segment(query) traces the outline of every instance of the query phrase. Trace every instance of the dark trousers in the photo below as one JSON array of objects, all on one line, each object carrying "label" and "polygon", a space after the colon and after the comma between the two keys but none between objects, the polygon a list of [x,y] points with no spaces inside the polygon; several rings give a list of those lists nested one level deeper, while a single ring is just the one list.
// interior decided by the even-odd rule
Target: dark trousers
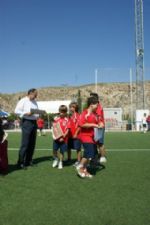
[{"label": "dark trousers", "polygon": [[29,164],[31,163],[34,152],[36,142],[37,128],[37,124],[35,120],[31,120],[23,119],[22,122],[22,135],[21,146],[19,151],[19,155],[18,164],[30,165]]}]

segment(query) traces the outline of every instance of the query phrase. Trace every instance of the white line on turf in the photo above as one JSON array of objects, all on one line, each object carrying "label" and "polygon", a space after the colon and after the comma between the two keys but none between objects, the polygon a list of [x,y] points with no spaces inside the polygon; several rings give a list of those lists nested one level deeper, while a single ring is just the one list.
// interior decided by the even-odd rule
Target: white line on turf
[{"label": "white line on turf", "polygon": [[[150,151],[150,149],[107,149],[108,153],[109,151],[111,152],[115,151],[114,152],[129,151]],[[42,149],[34,149],[37,151],[52,151],[52,149],[40,148]],[[9,151],[17,151],[20,149],[16,148],[8,148]]]}]

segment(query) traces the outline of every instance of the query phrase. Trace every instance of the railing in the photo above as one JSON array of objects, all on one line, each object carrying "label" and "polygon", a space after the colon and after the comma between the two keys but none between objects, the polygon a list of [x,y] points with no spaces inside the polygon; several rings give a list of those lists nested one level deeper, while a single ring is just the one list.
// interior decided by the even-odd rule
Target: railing
[{"label": "railing", "polygon": [[[105,130],[108,131],[143,131],[143,125],[141,121],[137,121],[133,123],[126,121],[119,122],[117,121],[112,120],[112,122],[110,119],[109,121],[105,121]],[[147,123],[147,125],[146,130],[149,131],[150,131],[150,123]]]}]

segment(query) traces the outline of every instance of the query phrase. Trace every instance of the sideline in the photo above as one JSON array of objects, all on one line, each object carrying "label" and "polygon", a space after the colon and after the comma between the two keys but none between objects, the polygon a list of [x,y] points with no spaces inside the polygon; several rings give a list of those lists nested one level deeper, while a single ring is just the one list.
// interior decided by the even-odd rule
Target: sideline
[{"label": "sideline", "polygon": [[[134,151],[150,151],[150,149],[107,149],[108,152],[120,152],[125,151],[123,152]],[[42,148],[40,150],[40,148],[34,150],[37,151],[51,151],[54,149],[50,149]],[[8,148],[8,151],[17,151],[20,149],[18,148]]]}]

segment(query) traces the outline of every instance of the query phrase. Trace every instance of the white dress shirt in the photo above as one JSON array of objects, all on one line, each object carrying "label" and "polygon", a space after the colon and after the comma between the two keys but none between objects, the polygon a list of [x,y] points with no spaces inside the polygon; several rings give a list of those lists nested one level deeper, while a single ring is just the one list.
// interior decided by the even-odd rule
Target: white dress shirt
[{"label": "white dress shirt", "polygon": [[15,107],[15,112],[18,116],[19,115],[20,118],[22,118],[30,120],[37,120],[37,119],[39,115],[38,114],[24,115],[31,112],[31,109],[38,109],[38,106],[36,101],[34,100],[30,100],[28,96],[27,96],[23,98],[17,103],[16,109]]}]

